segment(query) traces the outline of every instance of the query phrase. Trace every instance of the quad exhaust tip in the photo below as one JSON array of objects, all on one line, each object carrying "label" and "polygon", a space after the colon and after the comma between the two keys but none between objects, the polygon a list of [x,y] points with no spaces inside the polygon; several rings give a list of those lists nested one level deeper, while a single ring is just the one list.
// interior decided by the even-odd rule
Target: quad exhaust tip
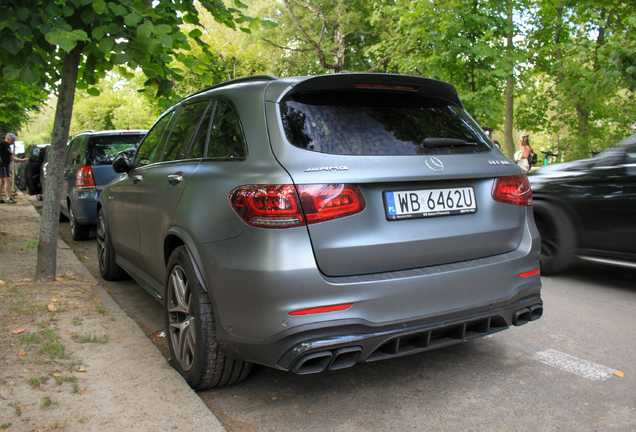
[{"label": "quad exhaust tip", "polygon": [[356,346],[354,347],[348,347],[334,350],[308,354],[297,361],[291,369],[291,372],[301,375],[319,373],[327,369],[332,370],[337,370],[347,368],[354,365],[357,361],[362,351],[362,347]]},{"label": "quad exhaust tip", "polygon": [[535,321],[541,317],[543,313],[543,307],[540,303],[526,308],[521,309],[514,313],[512,321],[513,325],[518,326],[524,325],[531,321]]}]

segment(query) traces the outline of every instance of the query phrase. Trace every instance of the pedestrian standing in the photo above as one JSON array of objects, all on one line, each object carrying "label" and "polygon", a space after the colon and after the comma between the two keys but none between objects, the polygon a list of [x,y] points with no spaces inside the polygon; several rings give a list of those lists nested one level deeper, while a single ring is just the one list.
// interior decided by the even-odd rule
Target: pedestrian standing
[{"label": "pedestrian standing", "polygon": [[533,152],[529,142],[529,138],[527,135],[522,137],[521,144],[521,156],[517,163],[522,169],[526,174],[530,170],[531,166],[530,156]]},{"label": "pedestrian standing", "polygon": [[[24,162],[28,161],[28,158],[21,159],[12,154],[10,146],[15,143],[16,136],[12,133],[7,133],[4,140],[0,142],[0,155],[1,159],[0,172],[0,204],[8,203],[11,204],[17,203],[11,198],[10,191],[11,161],[20,162]],[[6,196],[6,202],[2,197],[2,191]]]}]

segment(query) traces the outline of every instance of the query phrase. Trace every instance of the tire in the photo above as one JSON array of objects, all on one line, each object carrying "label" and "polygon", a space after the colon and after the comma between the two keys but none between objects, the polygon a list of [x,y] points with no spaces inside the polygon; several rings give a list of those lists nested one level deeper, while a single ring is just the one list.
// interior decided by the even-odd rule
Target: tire
[{"label": "tire", "polygon": [[127,278],[128,274],[116,263],[115,254],[108,232],[105,212],[101,208],[98,214],[97,229],[97,251],[100,274],[102,278],[108,281],[119,281]]},{"label": "tire", "polygon": [[78,241],[82,241],[88,239],[90,230],[91,227],[86,225],[82,225],[76,220],[73,208],[69,202],[69,221],[71,234],[73,240]]},{"label": "tire", "polygon": [[575,230],[572,222],[563,210],[556,206],[544,201],[534,201],[533,208],[535,222],[541,237],[540,267],[542,275],[552,275],[564,272],[572,263],[577,242]]},{"label": "tire", "polygon": [[225,386],[237,383],[246,378],[250,371],[252,363],[229,358],[219,351],[216,341],[214,313],[209,297],[200,284],[185,246],[181,246],[173,251],[168,263],[168,274],[166,282],[165,315],[168,343],[174,367],[194,390]]}]

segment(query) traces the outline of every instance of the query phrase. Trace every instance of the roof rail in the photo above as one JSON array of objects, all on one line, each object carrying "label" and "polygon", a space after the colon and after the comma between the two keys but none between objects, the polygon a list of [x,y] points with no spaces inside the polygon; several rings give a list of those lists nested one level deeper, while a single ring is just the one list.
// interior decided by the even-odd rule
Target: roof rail
[{"label": "roof rail", "polygon": [[191,94],[186,97],[186,98],[214,89],[238,83],[254,81],[272,81],[280,79],[276,76],[270,75],[254,75],[256,76],[251,76],[239,78],[223,82],[201,90]]},{"label": "roof rail", "polygon": [[96,132],[93,130],[86,130],[82,131],[74,135],[78,135],[82,133],[86,133],[90,132],[91,133]]}]

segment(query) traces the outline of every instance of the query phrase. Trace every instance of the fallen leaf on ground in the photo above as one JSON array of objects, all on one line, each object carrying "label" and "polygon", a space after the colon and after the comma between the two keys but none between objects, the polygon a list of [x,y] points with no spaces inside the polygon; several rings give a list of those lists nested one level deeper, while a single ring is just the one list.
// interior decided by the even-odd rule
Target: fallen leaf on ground
[{"label": "fallen leaf on ground", "polygon": [[105,375],[107,372],[108,371],[104,371],[104,372],[99,375]]},{"label": "fallen leaf on ground", "polygon": [[78,372],[86,372],[86,369],[84,368],[80,369],[79,368]]},{"label": "fallen leaf on ground", "polygon": [[6,282],[2,280],[0,280],[0,286],[2,286],[6,285]]},{"label": "fallen leaf on ground", "polygon": [[625,373],[621,371],[617,371],[613,374],[616,376],[623,378],[625,377]]},{"label": "fallen leaf on ground", "polygon": [[17,329],[12,331],[12,334],[19,334],[25,331],[26,329],[24,328],[22,329]]},{"label": "fallen leaf on ground", "polygon": [[55,277],[56,282],[57,281],[61,281],[62,280],[58,277]]},{"label": "fallen leaf on ground", "polygon": [[88,257],[84,257],[84,259],[88,260],[90,258]]},{"label": "fallen leaf on ground", "polygon": [[585,407],[586,406],[590,405],[588,403],[584,403]]},{"label": "fallen leaf on ground", "polygon": [[600,417],[599,420],[604,420],[604,418],[602,417]]},{"label": "fallen leaf on ground", "polygon": [[239,396],[235,395],[232,396],[235,398],[239,398]]},{"label": "fallen leaf on ground", "polygon": [[59,301],[58,299],[53,297],[53,298],[50,299],[50,301],[55,302],[59,302]]},{"label": "fallen leaf on ground", "polygon": [[25,351],[24,350],[20,350],[19,355],[19,356],[23,356],[25,355]]},{"label": "fallen leaf on ground", "polygon": [[57,377],[62,376],[58,373],[54,373],[53,376],[55,377]]},{"label": "fallen leaf on ground", "polygon": [[87,388],[86,388],[82,390],[82,393],[85,393],[87,390]]},{"label": "fallen leaf on ground", "polygon": [[310,415],[312,414],[312,411],[306,411],[308,412],[305,414]]},{"label": "fallen leaf on ground", "polygon": [[274,401],[278,399],[277,397],[272,397],[271,400]]},{"label": "fallen leaf on ground", "polygon": [[48,306],[48,310],[52,312],[55,312],[56,310],[55,306],[53,304],[49,304]]},{"label": "fallen leaf on ground", "polygon": [[68,333],[72,335],[73,334],[72,331],[68,331]]}]

